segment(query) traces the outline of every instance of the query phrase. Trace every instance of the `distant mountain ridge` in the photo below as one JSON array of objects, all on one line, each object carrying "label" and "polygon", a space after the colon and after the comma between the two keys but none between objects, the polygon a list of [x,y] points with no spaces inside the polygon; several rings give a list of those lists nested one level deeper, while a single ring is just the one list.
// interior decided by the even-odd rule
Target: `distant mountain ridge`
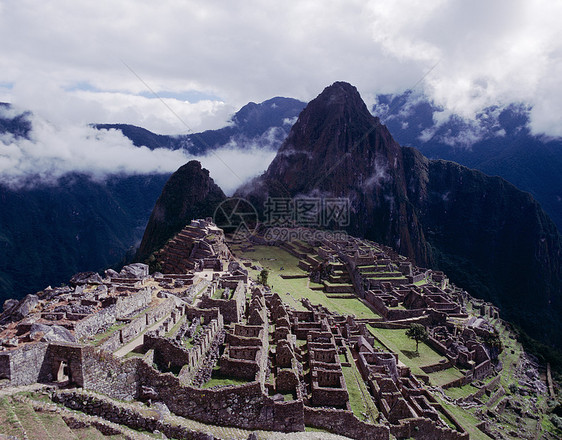
[{"label": "distant mountain ridge", "polygon": [[514,104],[504,107],[492,106],[479,113],[475,120],[468,122],[453,114],[438,125],[437,118],[442,119],[443,110],[424,97],[408,92],[399,95],[378,95],[377,102],[372,109],[373,113],[377,114],[393,134],[396,140],[402,145],[415,147],[429,158],[450,160],[481,171],[489,175],[498,175],[509,181],[519,188],[532,194],[555,222],[562,231],[562,147],[562,139],[533,135],[529,128],[529,108],[521,104]]},{"label": "distant mountain ridge", "polygon": [[423,265],[446,270],[454,282],[470,291],[473,295],[493,301],[505,311],[508,318],[518,323],[534,336],[562,348],[562,240],[555,225],[531,196],[498,177],[491,177],[451,162],[429,160],[414,149],[399,147],[386,127],[370,114],[355,88],[347,83],[338,82],[328,87],[304,109],[277,155],[265,173],[237,191],[237,195],[245,197],[261,210],[267,197],[349,197],[351,209],[350,233],[389,245]]},{"label": "distant mountain ridge", "polygon": [[294,120],[306,105],[304,102],[290,98],[276,97],[258,104],[250,102],[233,115],[230,125],[216,130],[209,130],[198,133],[178,135],[159,135],[140,127],[124,124],[93,124],[98,129],[118,129],[137,146],[144,145],[151,149],[161,148],[174,149],[183,149],[193,155],[202,155],[212,150],[232,143],[241,148],[247,148],[253,145],[260,148],[276,150],[282,142],[288,133]]}]

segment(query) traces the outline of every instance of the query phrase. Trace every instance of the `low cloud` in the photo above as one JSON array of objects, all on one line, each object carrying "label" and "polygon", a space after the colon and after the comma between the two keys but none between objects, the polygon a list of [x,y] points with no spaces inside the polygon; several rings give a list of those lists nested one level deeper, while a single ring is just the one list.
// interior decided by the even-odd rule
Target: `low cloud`
[{"label": "low cloud", "polygon": [[[79,124],[59,126],[34,115],[27,115],[33,125],[28,138],[16,137],[9,133],[0,135],[0,183],[14,189],[26,188],[42,185],[56,185],[59,178],[69,173],[79,173],[89,176],[92,180],[101,181],[111,175],[162,174],[172,173],[191,159],[199,160],[205,168],[209,169],[211,176],[227,194],[231,194],[239,186],[264,171],[275,156],[275,152],[269,148],[263,148],[266,141],[260,137],[256,143],[240,143],[232,142],[226,146],[212,151],[203,156],[192,156],[184,150],[170,150],[162,148],[151,150],[143,146],[137,147],[118,130],[97,130],[88,125]],[[18,114],[14,109],[0,109],[0,116],[12,118]],[[275,137],[266,136],[265,139],[277,140]]]},{"label": "low cloud", "polygon": [[67,125],[60,127],[31,115],[32,129],[28,138],[18,137],[8,134],[0,135],[0,183],[15,189],[39,185],[54,185],[61,176],[70,173],[82,173],[96,180],[100,180],[111,174],[120,174],[124,175],[169,173],[174,171],[190,158],[182,151],[174,151],[163,149],[150,150],[146,147],[136,147],[118,130],[97,130],[87,125]]},{"label": "low cloud", "polygon": [[375,186],[380,187],[385,183],[389,181],[390,177],[388,173],[388,166],[387,162],[385,158],[381,156],[376,156],[373,167],[373,173],[361,184],[362,188],[366,191],[372,190]]},{"label": "low cloud", "polygon": [[201,161],[203,167],[208,169],[212,178],[219,185],[226,195],[232,195],[236,189],[265,171],[275,156],[277,152],[267,149],[262,149],[257,147],[241,148],[230,146],[217,149],[204,156],[192,158]]}]

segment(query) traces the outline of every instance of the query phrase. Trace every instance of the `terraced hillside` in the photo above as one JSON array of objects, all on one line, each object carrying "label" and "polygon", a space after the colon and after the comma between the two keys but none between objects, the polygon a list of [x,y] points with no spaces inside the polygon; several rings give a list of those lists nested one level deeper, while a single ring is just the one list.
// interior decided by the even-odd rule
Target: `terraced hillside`
[{"label": "terraced hillside", "polygon": [[[75,274],[68,286],[46,289],[21,301],[8,302],[0,319],[0,434],[9,438],[33,439],[78,438],[166,438],[203,440],[296,438],[376,440],[413,439],[423,440],[510,439],[558,439],[555,389],[546,371],[523,352],[508,322],[502,321],[498,307],[474,298],[450,282],[445,273],[421,268],[386,246],[348,236],[306,239],[274,243],[257,234],[249,241],[234,241],[209,220],[195,220],[157,254],[153,264],[165,271],[150,273],[147,264],[132,264],[117,272]],[[427,333],[416,342],[408,336],[416,326]],[[164,264],[172,258],[177,264]]]}]

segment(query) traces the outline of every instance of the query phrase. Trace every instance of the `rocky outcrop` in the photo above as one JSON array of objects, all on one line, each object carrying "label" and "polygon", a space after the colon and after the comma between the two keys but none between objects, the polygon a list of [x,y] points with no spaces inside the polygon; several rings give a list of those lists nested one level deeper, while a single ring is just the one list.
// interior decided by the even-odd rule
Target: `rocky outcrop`
[{"label": "rocky outcrop", "polygon": [[430,259],[424,236],[416,214],[408,200],[401,147],[392,138],[385,126],[369,113],[356,88],[344,82],[337,82],[327,88],[304,109],[267,171],[260,177],[239,190],[238,194],[247,197],[259,210],[267,197],[307,197],[349,198],[352,216],[347,230],[353,235],[367,237],[379,242],[392,245],[401,253],[415,259],[422,264]]},{"label": "rocky outcrop", "polygon": [[408,198],[414,205],[423,226],[424,234],[433,251],[431,264],[446,272],[451,279],[474,295],[490,300],[499,307],[506,318],[516,322],[536,338],[562,346],[562,326],[559,318],[562,313],[562,247],[560,235],[555,225],[530,194],[519,190],[502,178],[488,176],[455,163],[441,160],[429,160],[413,148],[403,148],[408,182]]},{"label": "rocky outcrop", "polygon": [[209,171],[201,167],[200,161],[191,161],[178,169],[167,182],[152,212],[137,254],[137,259],[142,261],[149,257],[151,253],[162,248],[166,242],[180,231],[186,225],[190,223],[192,219],[212,216],[219,203],[227,197],[209,175]]}]

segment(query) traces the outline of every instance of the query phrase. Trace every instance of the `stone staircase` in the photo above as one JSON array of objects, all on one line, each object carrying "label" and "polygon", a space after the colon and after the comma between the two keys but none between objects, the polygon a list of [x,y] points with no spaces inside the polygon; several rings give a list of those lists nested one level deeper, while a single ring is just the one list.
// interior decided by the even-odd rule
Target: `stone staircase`
[{"label": "stone staircase", "polygon": [[158,258],[162,264],[162,273],[185,273],[195,267],[195,263],[191,257],[194,246],[196,241],[202,239],[205,235],[205,231],[191,226],[187,226],[166,244],[162,250],[158,252]]}]

